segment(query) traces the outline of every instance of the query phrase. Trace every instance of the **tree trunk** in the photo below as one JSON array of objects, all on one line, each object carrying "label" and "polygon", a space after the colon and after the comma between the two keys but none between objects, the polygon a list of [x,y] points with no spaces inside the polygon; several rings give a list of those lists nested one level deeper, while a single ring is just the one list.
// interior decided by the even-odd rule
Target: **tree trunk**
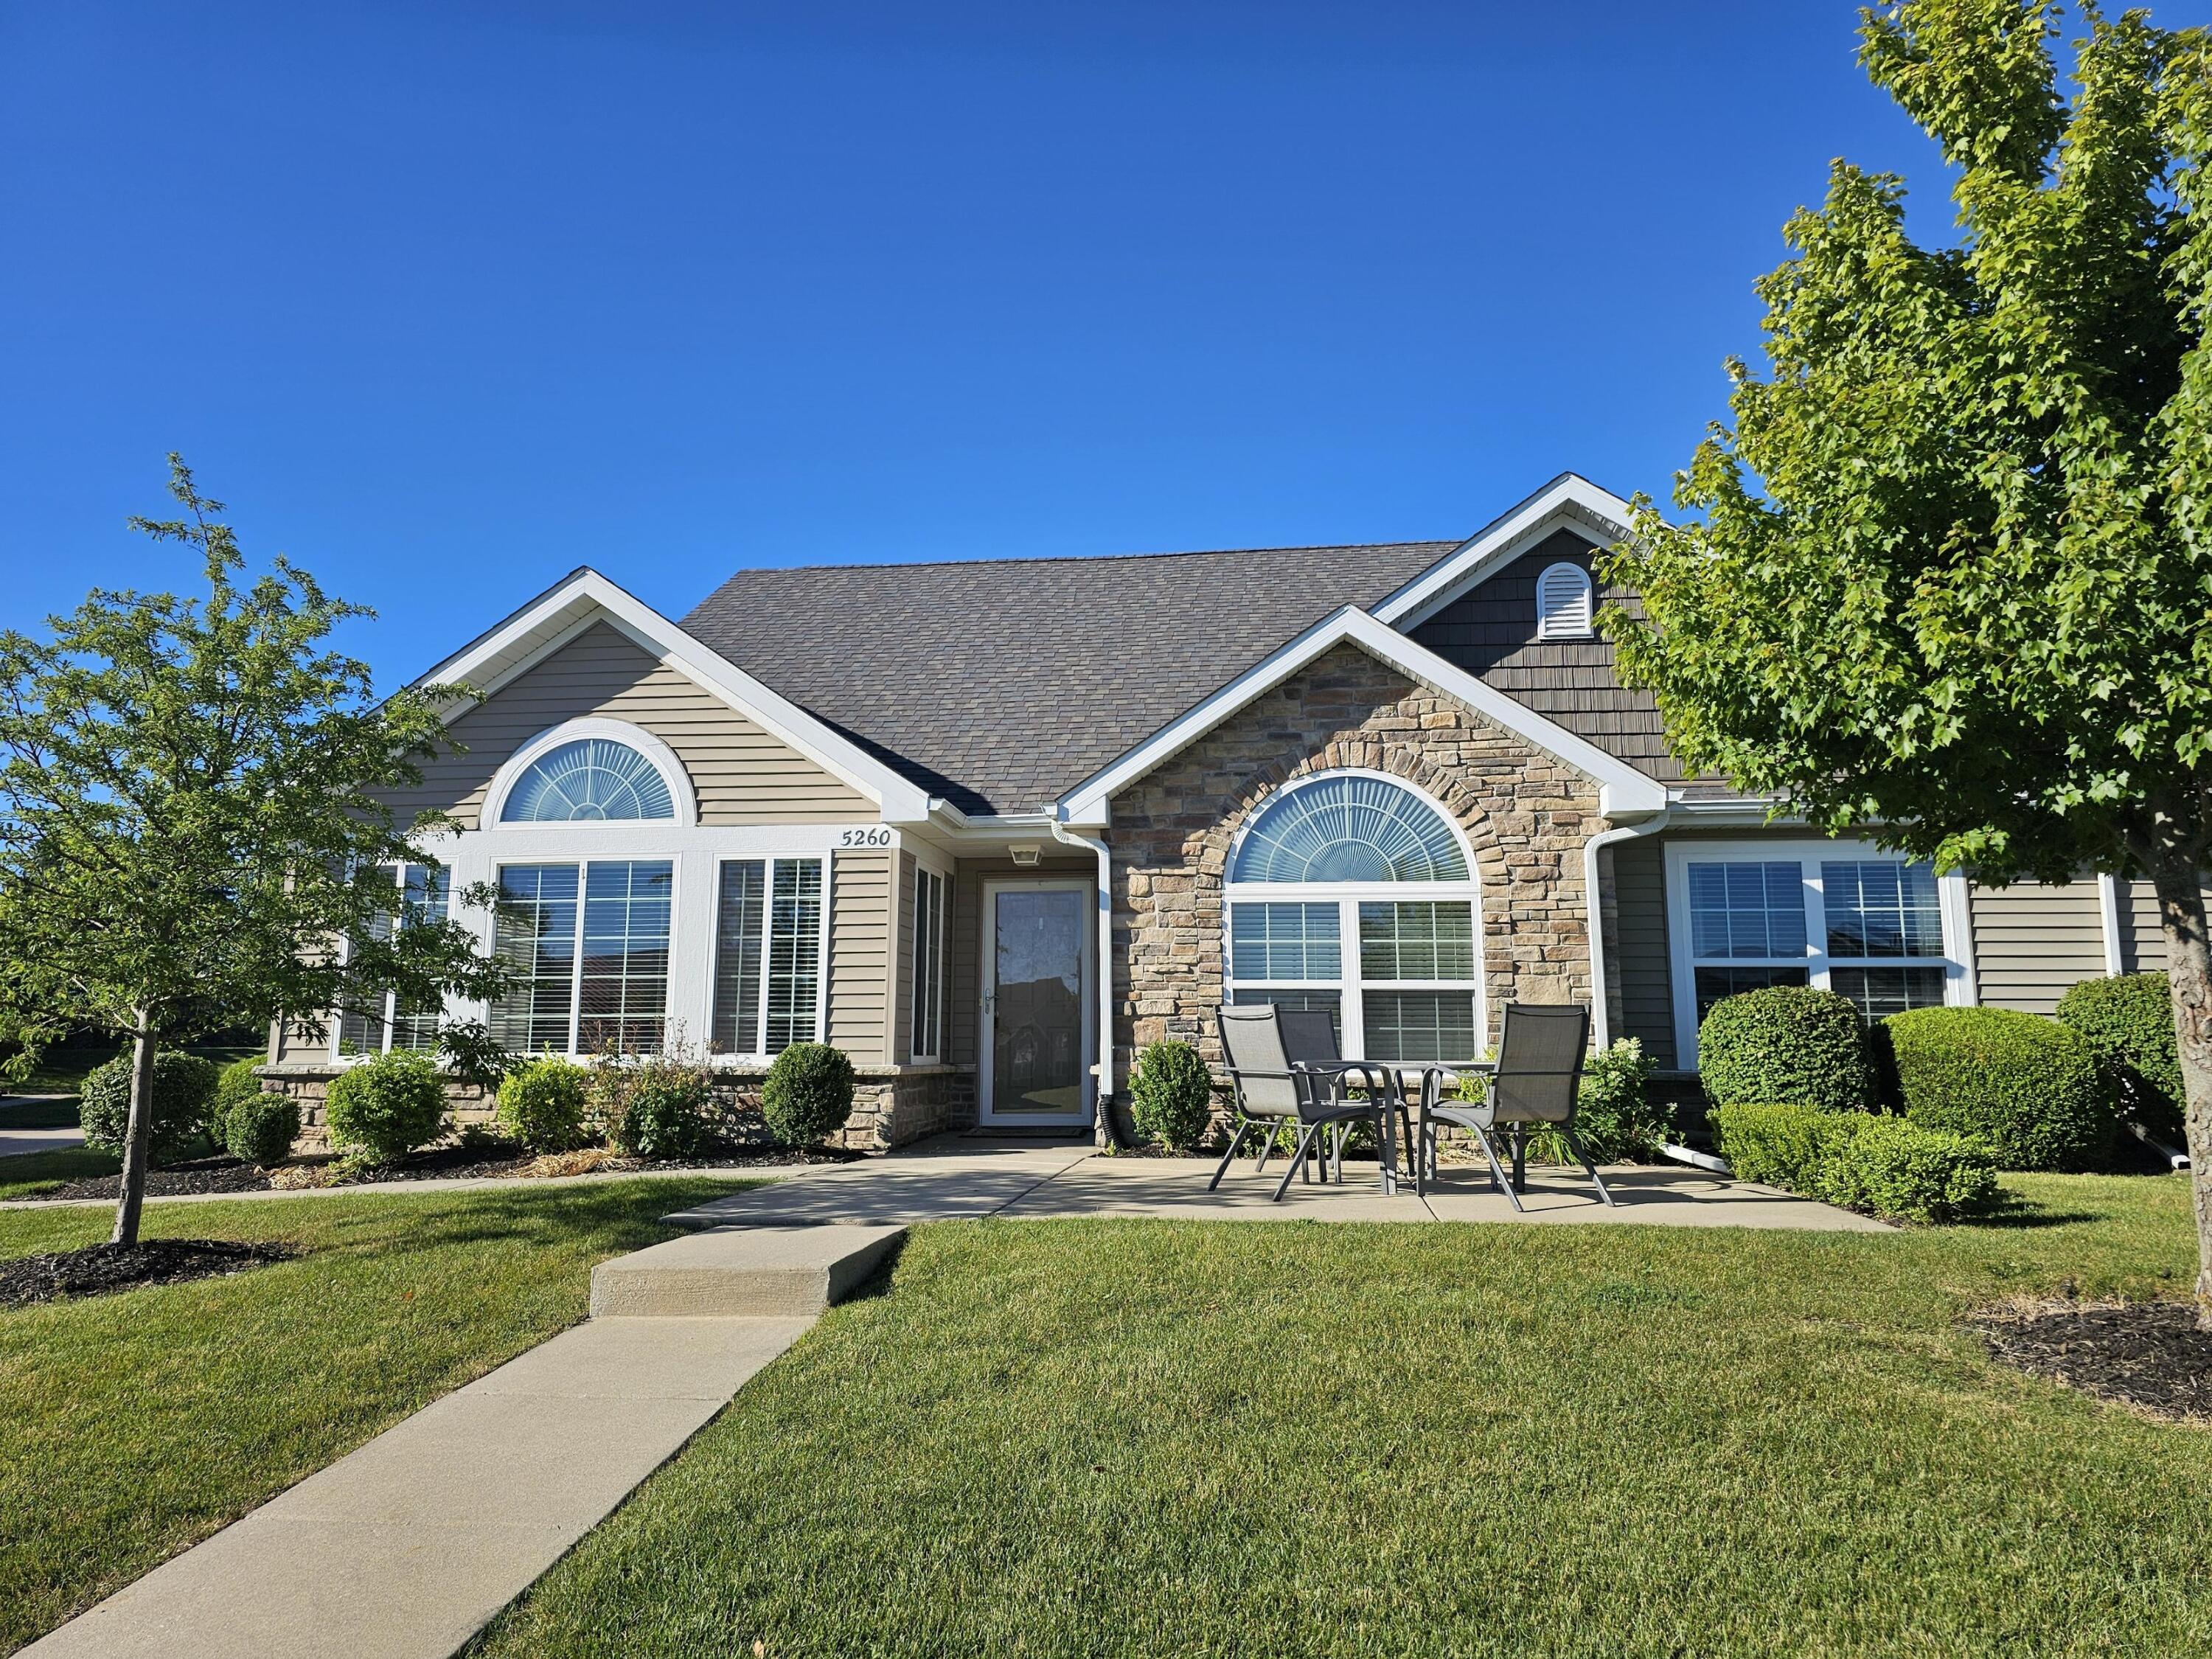
[{"label": "tree trunk", "polygon": [[137,1243],[150,1154],[156,1036],[149,1011],[140,1009],[134,1036],[132,1081],[123,1155],[120,1190],[111,1243],[126,1247]]},{"label": "tree trunk", "polygon": [[2200,874],[2194,860],[2163,861],[2150,872],[2159,902],[2168,957],[2168,975],[2185,1093],[2186,1144],[2191,1160],[2200,1267],[2195,1287],[2199,1328],[2212,1331],[2212,949],[2208,949],[2207,915]]}]

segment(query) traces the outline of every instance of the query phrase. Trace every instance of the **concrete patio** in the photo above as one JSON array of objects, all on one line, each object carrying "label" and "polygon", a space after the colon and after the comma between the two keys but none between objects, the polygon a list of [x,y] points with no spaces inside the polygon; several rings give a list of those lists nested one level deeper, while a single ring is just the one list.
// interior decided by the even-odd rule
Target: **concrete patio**
[{"label": "concrete patio", "polygon": [[948,1135],[865,1163],[793,1170],[767,1186],[708,1202],[670,1218],[692,1225],[899,1224],[984,1216],[1036,1219],[1127,1216],[1198,1220],[1559,1223],[1753,1227],[1838,1231],[1890,1231],[1883,1223],[1775,1189],[1686,1168],[1626,1166],[1603,1171],[1617,1205],[1605,1207],[1581,1172],[1532,1168],[1521,1212],[1474,1167],[1449,1165],[1424,1198],[1407,1186],[1393,1197],[1382,1194],[1375,1164],[1348,1164],[1344,1185],[1294,1182],[1281,1203],[1270,1201],[1281,1162],[1260,1176],[1241,1160],[1212,1194],[1206,1189],[1217,1160],[1102,1154],[1084,1144],[984,1140]]}]

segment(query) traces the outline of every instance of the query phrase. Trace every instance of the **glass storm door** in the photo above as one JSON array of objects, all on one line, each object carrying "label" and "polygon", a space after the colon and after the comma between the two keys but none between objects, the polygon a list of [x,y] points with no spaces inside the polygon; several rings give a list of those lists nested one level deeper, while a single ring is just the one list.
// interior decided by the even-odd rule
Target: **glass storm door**
[{"label": "glass storm door", "polygon": [[1086,924],[1094,894],[1091,884],[1079,880],[992,884],[986,888],[981,1097],[984,1122],[1012,1126],[1071,1127],[1089,1121],[1091,1019],[1086,993]]}]

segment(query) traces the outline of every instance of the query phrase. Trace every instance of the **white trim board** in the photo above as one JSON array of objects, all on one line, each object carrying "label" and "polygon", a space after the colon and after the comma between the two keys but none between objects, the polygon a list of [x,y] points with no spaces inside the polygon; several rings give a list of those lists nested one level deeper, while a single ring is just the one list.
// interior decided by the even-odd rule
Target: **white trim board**
[{"label": "white trim board", "polygon": [[1538,544],[1555,530],[1567,527],[1599,547],[1611,544],[1626,530],[1632,513],[1629,502],[1577,474],[1567,473],[1547,485],[1374,607],[1373,615],[1394,627],[1408,630]]},{"label": "white trim board", "polygon": [[923,790],[815,717],[776,693],[595,570],[584,567],[421,677],[414,684],[466,681],[488,693],[495,690],[597,622],[607,622],[660,661],[713,693],[784,744],[878,804],[887,821],[920,823],[930,817],[930,797]]},{"label": "white trim board", "polygon": [[1665,810],[1668,794],[1662,784],[1451,663],[1368,612],[1347,605],[1324,618],[1064,796],[1060,804],[1069,823],[1096,826],[1109,823],[1110,799],[1264,693],[1340,643],[1354,643],[1390,667],[1458,701],[1483,717],[1584,774],[1600,785],[1601,810],[1607,818],[1638,818]]}]

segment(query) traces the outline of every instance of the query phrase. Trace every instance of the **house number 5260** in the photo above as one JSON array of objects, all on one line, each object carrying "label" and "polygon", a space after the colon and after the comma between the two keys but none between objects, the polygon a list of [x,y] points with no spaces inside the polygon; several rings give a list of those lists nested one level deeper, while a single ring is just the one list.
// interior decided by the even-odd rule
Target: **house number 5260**
[{"label": "house number 5260", "polygon": [[846,848],[888,848],[892,844],[893,834],[888,826],[876,825],[842,830],[840,846]]}]

